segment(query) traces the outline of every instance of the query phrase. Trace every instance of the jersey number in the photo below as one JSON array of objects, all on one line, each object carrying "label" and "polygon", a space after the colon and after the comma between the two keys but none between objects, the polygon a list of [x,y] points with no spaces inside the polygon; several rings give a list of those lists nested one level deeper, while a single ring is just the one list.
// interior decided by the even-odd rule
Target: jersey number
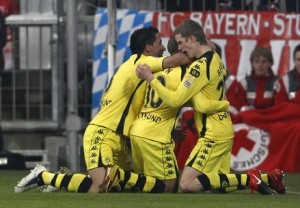
[{"label": "jersey number", "polygon": [[220,81],[218,84],[217,89],[219,91],[221,91],[221,93],[219,97],[219,101],[222,100],[223,100],[224,92],[225,88],[224,90],[225,86],[224,84],[225,82],[225,75],[224,78],[221,80]]},{"label": "jersey number", "polygon": [[[158,108],[162,103],[162,99],[158,98],[154,98],[157,97],[156,95],[155,97],[155,90],[149,85],[148,85],[145,103],[146,108],[148,106],[149,106],[153,108]],[[166,82],[164,77],[162,76],[158,76],[157,78],[161,83],[164,87],[166,84]]]}]

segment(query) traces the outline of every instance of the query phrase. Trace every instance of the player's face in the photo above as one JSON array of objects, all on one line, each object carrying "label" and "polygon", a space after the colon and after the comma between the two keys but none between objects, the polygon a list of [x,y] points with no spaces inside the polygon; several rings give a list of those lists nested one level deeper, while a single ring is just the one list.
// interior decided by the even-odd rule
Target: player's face
[{"label": "player's face", "polygon": [[178,45],[178,51],[179,51],[186,54],[190,59],[191,57],[191,59],[195,57],[193,53],[192,46],[192,40],[193,39],[184,37],[180,34],[176,34],[178,35],[175,35],[175,38]]},{"label": "player's face", "polygon": [[295,53],[294,62],[296,70],[300,73],[300,51],[299,51]]},{"label": "player's face", "polygon": [[162,43],[162,40],[160,34],[156,34],[156,39],[152,45],[151,54],[151,55],[155,57],[162,57],[163,52],[166,50],[166,49]]},{"label": "player's face", "polygon": [[267,58],[262,56],[258,56],[260,57],[255,57],[252,62],[252,65],[255,75],[260,76],[264,76],[268,75],[269,71],[269,69],[271,66],[271,64]]}]

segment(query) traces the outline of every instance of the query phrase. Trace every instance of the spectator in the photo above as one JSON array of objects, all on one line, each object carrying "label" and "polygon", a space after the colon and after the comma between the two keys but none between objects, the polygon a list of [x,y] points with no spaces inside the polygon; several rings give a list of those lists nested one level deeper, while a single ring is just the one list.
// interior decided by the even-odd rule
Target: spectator
[{"label": "spectator", "polygon": [[259,5],[258,3],[257,10],[260,11],[265,11],[269,10],[269,0],[260,0]]},{"label": "spectator", "polygon": [[290,101],[300,103],[300,43],[299,46],[298,44],[294,50],[293,55],[294,65],[295,63],[295,65],[293,69],[281,78],[278,80],[276,90],[277,88],[277,92],[275,95],[275,104],[278,104]]},{"label": "spectator", "polygon": [[275,82],[278,78],[273,72],[271,68],[273,64],[273,57],[271,52],[269,49],[262,47],[256,47],[252,52],[250,56],[250,60],[252,69],[251,74],[240,80],[237,85],[239,97],[239,106],[237,106],[241,112],[250,109],[261,109],[268,108],[274,105]]},{"label": "spectator", "polygon": [[242,7],[245,7],[245,0],[232,0],[232,10],[243,10],[244,8]]},{"label": "spectator", "polygon": [[216,2],[211,0],[195,0],[191,1],[181,0],[178,1],[174,0],[160,0],[161,6],[164,10],[173,12],[176,11],[204,11],[215,10],[216,8]]},{"label": "spectator", "polygon": [[232,10],[232,1],[230,0],[220,0],[219,3],[219,10],[224,11],[228,10]]},{"label": "spectator", "polygon": [[257,8],[258,11],[278,11],[279,9],[279,4],[278,0],[260,0],[258,5]]},{"label": "spectator", "polygon": [[[288,171],[295,171],[298,167],[293,163],[293,159],[286,160],[286,158],[297,158],[297,144],[300,138],[300,113],[299,109],[300,105],[300,44],[295,47],[293,54],[293,58],[295,66],[292,70],[275,82],[276,90],[274,97],[275,104],[271,108],[257,109],[241,112],[234,117],[235,121],[246,124],[252,127],[255,127],[268,132],[272,142],[283,141],[278,147],[272,147],[272,154],[276,154],[278,158],[275,163],[275,167],[280,167]],[[281,188],[281,193],[285,192],[283,188]]]},{"label": "spectator", "polygon": [[286,6],[286,11],[289,12],[298,12],[296,13],[300,12],[300,1],[298,0],[285,0]]},{"label": "spectator", "polygon": [[[270,82],[269,85],[274,84],[276,91],[274,95],[274,105],[270,108],[263,108],[263,110],[252,110],[240,113],[235,117],[235,122],[238,117],[238,121],[270,132],[271,137],[278,136],[277,127],[278,125],[283,126],[288,126],[289,130],[287,132],[287,128],[283,127],[279,128],[282,136],[284,131],[286,133],[285,139],[294,132],[299,134],[299,130],[300,122],[299,124],[300,113],[299,109],[300,99],[300,44],[294,48],[293,55],[295,66],[292,70],[285,75],[280,78],[274,83]],[[293,126],[297,126],[293,132]],[[270,93],[263,93],[266,94],[272,94]],[[273,130],[275,130],[275,134]]]}]

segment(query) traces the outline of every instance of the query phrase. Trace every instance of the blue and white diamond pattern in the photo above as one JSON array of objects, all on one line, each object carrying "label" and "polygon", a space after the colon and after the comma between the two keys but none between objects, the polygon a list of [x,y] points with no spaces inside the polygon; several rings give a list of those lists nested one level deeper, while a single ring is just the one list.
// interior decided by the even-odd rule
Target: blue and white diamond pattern
[{"label": "blue and white diamond pattern", "polygon": [[[95,16],[94,35],[94,51],[93,74],[92,101],[92,117],[95,116],[99,109],[100,105],[100,101],[104,90],[108,82],[108,62],[106,54],[106,44],[108,28],[108,16],[107,9],[102,8],[98,8],[97,12]],[[117,10],[117,38],[116,53],[115,72],[119,67],[120,65],[130,57],[131,53],[129,47],[130,40],[130,36],[134,30],[138,29],[143,27],[152,25],[153,16],[153,12],[137,10],[127,10],[123,9],[121,10]]]}]

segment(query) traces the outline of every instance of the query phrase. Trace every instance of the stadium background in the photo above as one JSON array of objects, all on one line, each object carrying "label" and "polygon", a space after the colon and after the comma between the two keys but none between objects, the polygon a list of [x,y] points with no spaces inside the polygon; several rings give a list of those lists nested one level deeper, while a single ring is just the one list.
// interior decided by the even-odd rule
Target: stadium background
[{"label": "stadium background", "polygon": [[[6,19],[9,26],[9,40],[5,51],[7,60],[7,69],[3,75],[1,90],[2,99],[0,103],[1,111],[0,115],[4,141],[6,150],[19,152],[23,154],[27,151],[32,165],[37,159],[47,164],[52,169],[56,169],[58,165],[67,165],[68,151],[67,145],[70,140],[70,132],[78,135],[78,145],[85,125],[98,109],[101,96],[107,82],[107,69],[108,65],[107,56],[106,33],[108,29],[108,17],[106,8],[98,8],[89,1],[78,1],[77,7],[78,21],[78,58],[77,62],[78,72],[78,93],[78,109],[70,116],[68,94],[68,84],[71,78],[67,76],[67,54],[73,52],[67,51],[66,45],[68,37],[66,33],[66,4],[71,1],[37,1],[20,1],[20,13],[11,15]],[[197,20],[205,29],[209,38],[221,46],[223,60],[231,73],[240,77],[249,72],[249,54],[256,45],[270,46],[275,57],[274,71],[279,74],[283,74],[289,70],[292,62],[290,54],[293,49],[300,41],[299,36],[300,30],[299,25],[300,17],[298,13],[244,11],[194,12],[187,12],[169,13],[161,11],[151,11],[131,9],[117,9],[117,22],[118,42],[116,46],[116,58],[115,69],[130,56],[130,52],[128,48],[130,35],[133,30],[142,26],[151,25],[157,26],[161,30],[165,45],[173,29],[184,18],[191,18]],[[142,0],[136,5],[143,9],[157,7],[159,1],[151,1],[151,4],[145,6]],[[248,129],[252,138],[262,137],[265,133],[253,129]],[[77,152],[80,168],[85,168],[81,161],[80,146]],[[300,157],[295,153],[290,160],[293,161]],[[295,168],[291,171],[299,170],[299,163]]]}]

